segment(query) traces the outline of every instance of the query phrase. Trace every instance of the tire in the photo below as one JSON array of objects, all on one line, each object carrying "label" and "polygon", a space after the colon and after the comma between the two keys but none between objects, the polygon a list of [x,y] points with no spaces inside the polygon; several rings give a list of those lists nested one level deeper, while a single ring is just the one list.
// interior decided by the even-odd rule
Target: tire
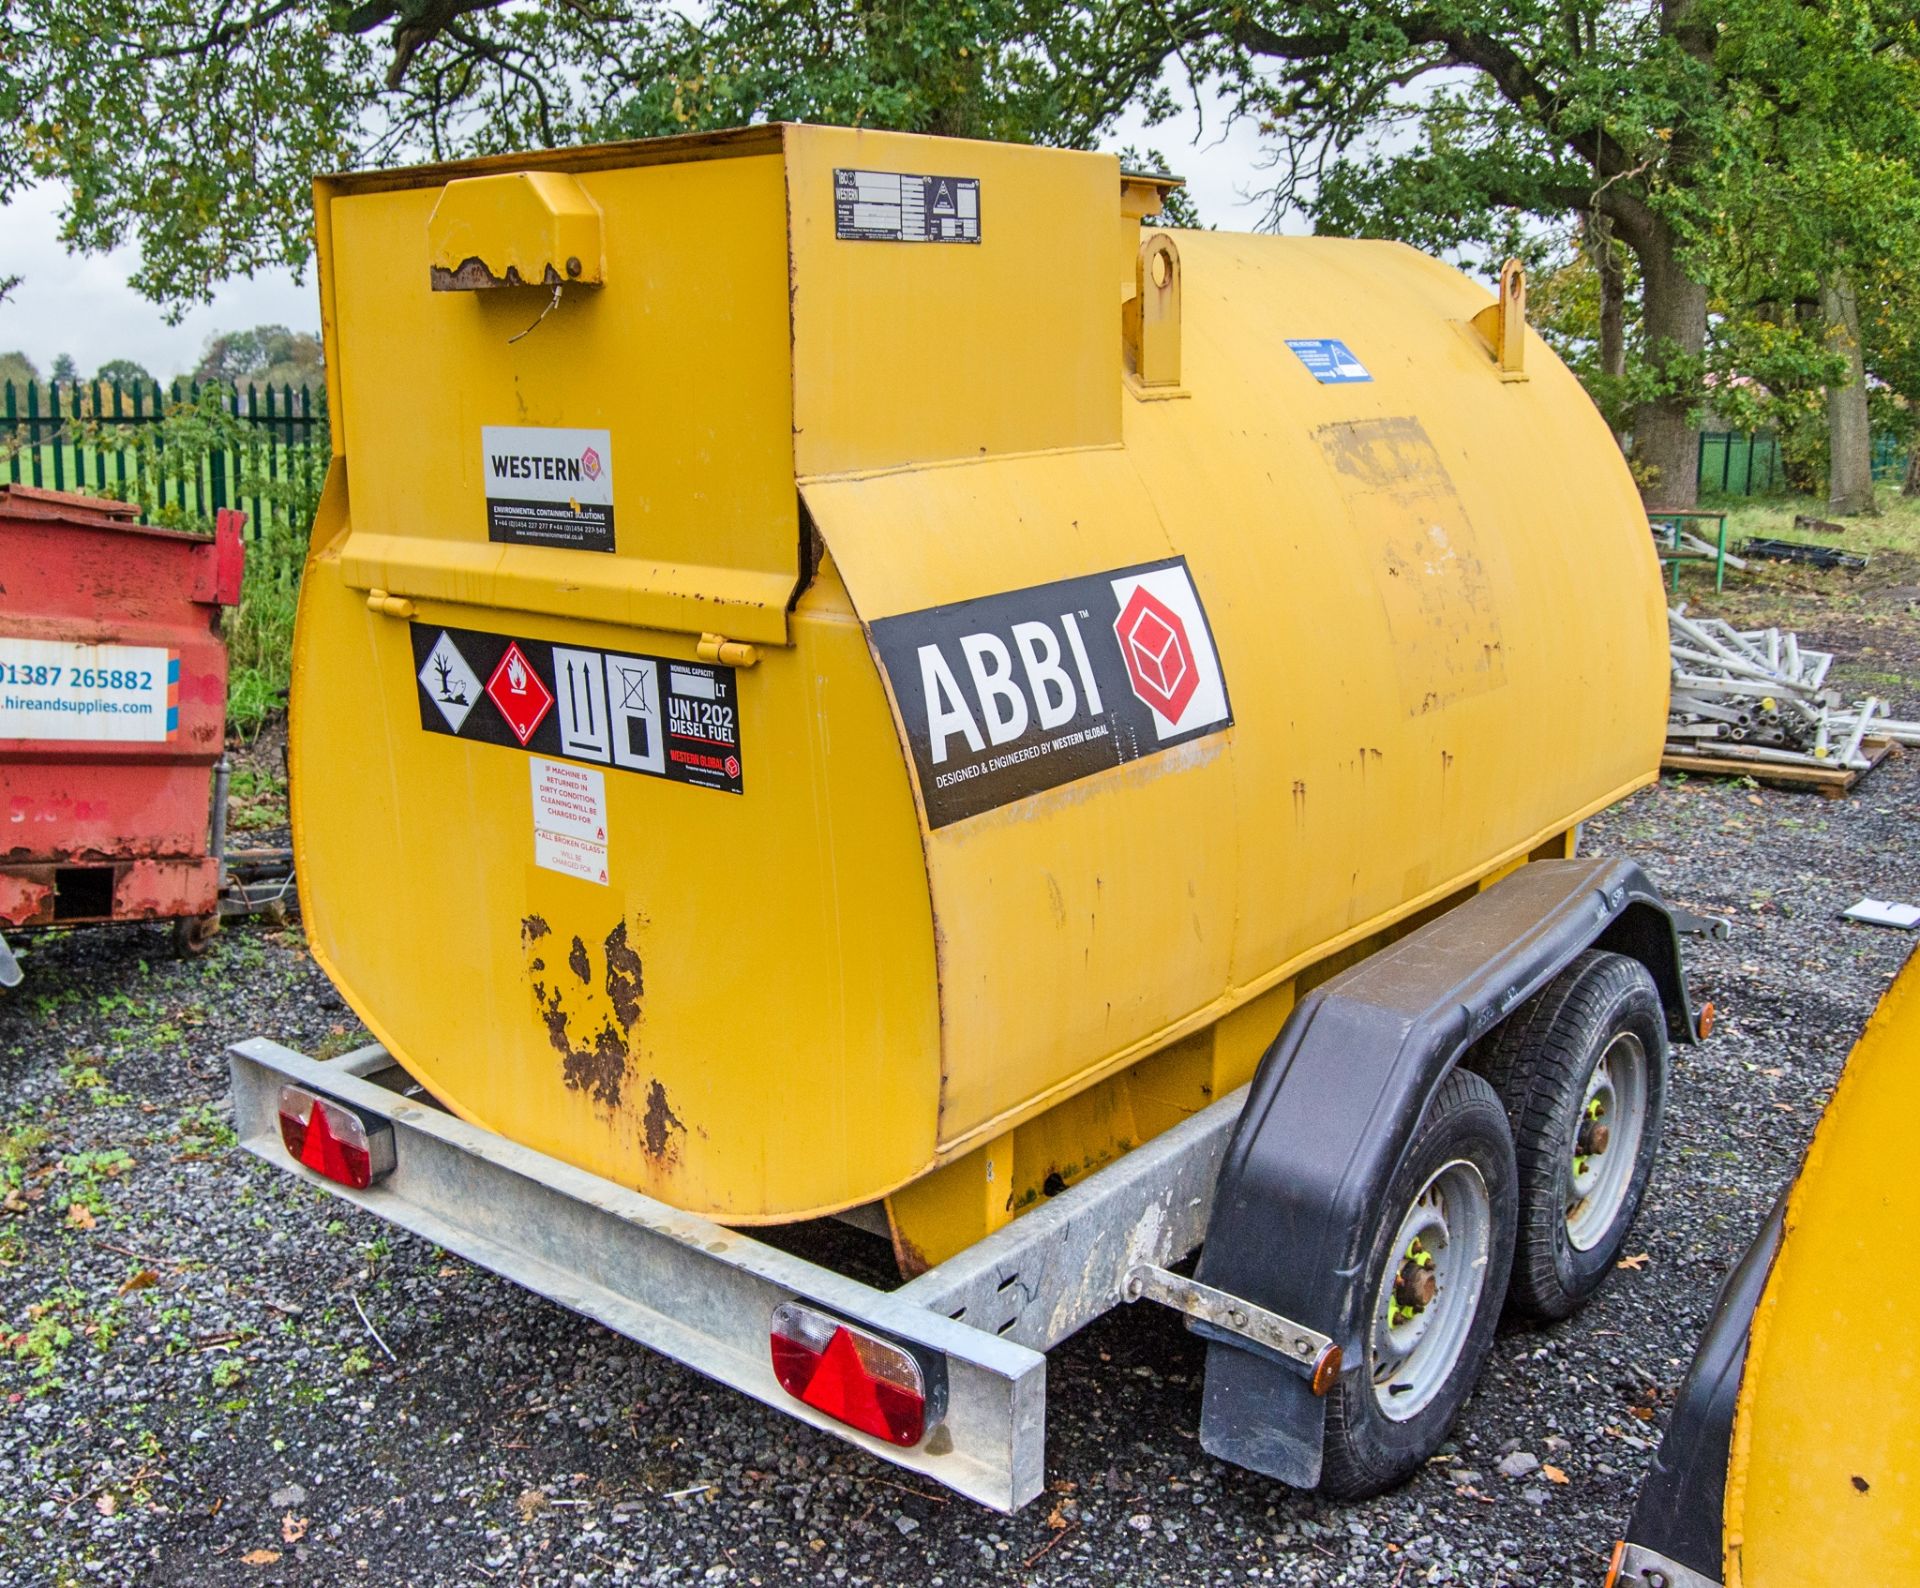
[{"label": "tire", "polygon": [[173,948],[177,956],[184,958],[199,958],[207,952],[220,926],[219,916],[215,914],[210,916],[176,918],[172,931]]},{"label": "tire", "polygon": [[[1664,1008],[1651,975],[1641,963],[1624,955],[1589,949],[1491,1036],[1478,1066],[1501,1096],[1513,1136],[1519,1179],[1519,1227],[1510,1298],[1515,1310],[1545,1321],[1565,1319],[1591,1298],[1608,1277],[1631,1231],[1657,1155],[1670,1064]],[[1594,1142],[1589,1126],[1605,1126],[1601,1152],[1580,1151]]]},{"label": "tire", "polygon": [[[1515,1162],[1506,1113],[1492,1087],[1479,1075],[1457,1069],[1442,1082],[1416,1131],[1388,1193],[1367,1260],[1367,1327],[1362,1357],[1330,1392],[1320,1490],[1331,1497],[1352,1501],[1384,1492],[1415,1473],[1441,1445],[1476,1382],[1492,1344],[1512,1257],[1516,1221]],[[1433,1279],[1431,1291],[1419,1291],[1422,1273]],[[1438,1210],[1445,1227],[1431,1222]]]}]

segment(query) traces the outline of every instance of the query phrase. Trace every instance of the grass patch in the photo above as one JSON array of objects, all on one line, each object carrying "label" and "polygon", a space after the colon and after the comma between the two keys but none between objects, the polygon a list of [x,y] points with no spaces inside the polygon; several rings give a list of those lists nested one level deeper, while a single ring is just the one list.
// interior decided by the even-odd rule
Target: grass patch
[{"label": "grass patch", "polygon": [[[1745,538],[1759,536],[1833,547],[1852,553],[1895,552],[1920,558],[1920,497],[1903,497],[1895,488],[1882,485],[1877,492],[1880,513],[1835,520],[1830,517],[1823,499],[1808,496],[1732,497],[1715,498],[1703,493],[1702,507],[1729,512],[1728,535],[1730,552]],[[1841,535],[1795,529],[1794,517],[1802,515],[1845,525]]]}]

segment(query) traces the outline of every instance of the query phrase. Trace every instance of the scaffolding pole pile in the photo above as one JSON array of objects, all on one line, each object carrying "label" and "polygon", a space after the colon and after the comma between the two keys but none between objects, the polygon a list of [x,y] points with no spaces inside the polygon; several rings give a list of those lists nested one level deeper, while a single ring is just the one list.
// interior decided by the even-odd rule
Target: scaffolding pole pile
[{"label": "scaffolding pole pile", "polygon": [[1864,747],[1872,740],[1920,746],[1920,723],[1890,719],[1882,702],[1872,696],[1850,704],[1824,684],[1834,659],[1831,653],[1802,647],[1796,634],[1773,628],[1740,631],[1721,619],[1688,618],[1684,604],[1669,612],[1673,672],[1667,750],[1669,755],[1713,757],[1775,765],[1867,771],[1875,762]]}]

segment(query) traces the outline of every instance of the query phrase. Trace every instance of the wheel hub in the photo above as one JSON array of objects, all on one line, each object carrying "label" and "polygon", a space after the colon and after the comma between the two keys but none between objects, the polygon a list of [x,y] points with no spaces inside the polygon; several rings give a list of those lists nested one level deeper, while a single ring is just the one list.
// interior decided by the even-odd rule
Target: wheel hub
[{"label": "wheel hub", "polygon": [[1577,1250],[1590,1250],[1608,1236],[1630,1192],[1640,1143],[1644,1134],[1650,1078],[1646,1049],[1639,1036],[1627,1030],[1616,1034],[1600,1054],[1589,1077],[1567,1161],[1564,1192],[1569,1241]]},{"label": "wheel hub", "polygon": [[1445,1386],[1463,1350],[1482,1294],[1492,1223],[1490,1195],[1478,1169],[1468,1160],[1456,1160],[1439,1168],[1410,1205],[1390,1248],[1392,1267],[1380,1277],[1372,1340],[1372,1378],[1377,1403],[1389,1418],[1402,1422],[1424,1409]]}]

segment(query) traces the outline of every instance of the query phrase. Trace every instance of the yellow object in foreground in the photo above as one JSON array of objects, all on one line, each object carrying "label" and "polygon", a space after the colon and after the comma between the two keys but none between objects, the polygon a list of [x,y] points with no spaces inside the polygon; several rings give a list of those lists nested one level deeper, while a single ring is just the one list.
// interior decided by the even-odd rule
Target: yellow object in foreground
[{"label": "yellow object in foreground", "polygon": [[1781,1245],[1753,1322],[1739,1398],[1725,1497],[1725,1563],[1727,1588],[1772,1588],[1839,1581],[1890,1586],[1920,1581],[1920,1536],[1915,1535],[1920,1473],[1913,1446],[1920,1421],[1920,1357],[1912,1330],[1913,1302],[1905,1266],[1920,1205],[1910,1164],[1913,1120],[1920,1105],[1920,959],[1911,957],[1851,1054],[1788,1201]]},{"label": "yellow object in foreground", "polygon": [[1655,775],[1667,693],[1666,623],[1645,518],[1611,435],[1569,372],[1509,313],[1499,350],[1475,326],[1489,293],[1436,261],[1391,243],[1144,231],[1167,180],[1126,177],[1110,156],[808,127],[762,129],[325,180],[316,193],[335,456],[302,592],[291,722],[296,848],[314,951],[372,1032],[457,1114],[682,1208],[749,1225],[884,1200],[904,1265],[937,1260],[1247,1079],[1301,987],[1531,856],[1568,853],[1574,825]]}]

